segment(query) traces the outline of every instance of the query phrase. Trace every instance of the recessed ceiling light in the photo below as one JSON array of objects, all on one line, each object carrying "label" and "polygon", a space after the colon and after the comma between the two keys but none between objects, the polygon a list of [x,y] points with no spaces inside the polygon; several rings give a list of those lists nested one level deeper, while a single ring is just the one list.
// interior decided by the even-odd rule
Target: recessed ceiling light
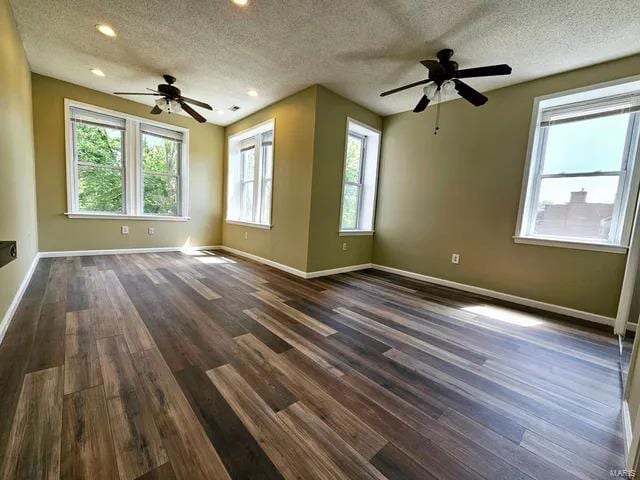
[{"label": "recessed ceiling light", "polygon": [[106,76],[104,72],[101,69],[97,68],[91,68],[90,71],[95,75],[100,77],[104,77]]},{"label": "recessed ceiling light", "polygon": [[256,97],[258,96],[258,92],[254,89],[249,89],[247,92],[248,95],[252,97]]},{"label": "recessed ceiling light", "polygon": [[104,35],[110,37],[116,37],[117,35],[114,29],[110,26],[106,24],[97,24],[96,27],[97,30]]},{"label": "recessed ceiling light", "polygon": [[217,111],[216,109],[216,113],[221,116],[224,115],[225,111],[224,113],[224,110],[222,110],[218,109]]},{"label": "recessed ceiling light", "polygon": [[248,4],[248,0],[232,0],[234,4],[235,4],[239,6],[246,6]]}]

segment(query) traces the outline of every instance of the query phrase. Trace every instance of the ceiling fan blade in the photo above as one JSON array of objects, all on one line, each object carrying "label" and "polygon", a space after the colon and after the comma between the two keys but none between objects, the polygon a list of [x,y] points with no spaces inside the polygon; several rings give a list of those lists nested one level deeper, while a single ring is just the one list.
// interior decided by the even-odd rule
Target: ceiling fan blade
[{"label": "ceiling fan blade", "polygon": [[424,111],[427,107],[430,101],[430,99],[425,95],[424,94],[416,106],[413,110],[413,112],[418,113]]},{"label": "ceiling fan blade", "polygon": [[156,104],[150,112],[152,114],[160,114],[162,111]]},{"label": "ceiling fan blade", "polygon": [[491,76],[508,75],[512,73],[512,69],[509,65],[505,64],[498,64],[500,65],[495,65],[480,67],[459,70],[453,75],[457,78],[467,78],[478,77]]},{"label": "ceiling fan blade", "polygon": [[424,66],[429,70],[430,76],[434,75],[437,76],[437,75],[445,73],[445,70],[443,66],[436,60],[422,60],[420,63]]},{"label": "ceiling fan blade", "polygon": [[475,106],[480,106],[484,104],[488,101],[488,98],[483,95],[479,92],[460,80],[454,79],[455,88],[459,95],[471,103]]},{"label": "ceiling fan blade", "polygon": [[131,92],[114,92],[114,94],[121,95],[150,95],[157,96],[162,94],[156,93],[149,93]]},{"label": "ceiling fan blade", "polygon": [[190,115],[196,120],[201,123],[205,123],[206,122],[206,118],[205,118],[196,111],[182,100],[178,100],[178,103],[182,106],[183,110],[187,112]]},{"label": "ceiling fan blade", "polygon": [[430,82],[429,78],[424,80],[416,82],[384,92],[379,95],[382,96],[382,97],[396,93],[416,86],[425,84]]},{"label": "ceiling fan blade", "polygon": [[181,95],[180,99],[185,102],[210,110],[214,110],[213,109],[209,104],[186,97],[182,96]]}]

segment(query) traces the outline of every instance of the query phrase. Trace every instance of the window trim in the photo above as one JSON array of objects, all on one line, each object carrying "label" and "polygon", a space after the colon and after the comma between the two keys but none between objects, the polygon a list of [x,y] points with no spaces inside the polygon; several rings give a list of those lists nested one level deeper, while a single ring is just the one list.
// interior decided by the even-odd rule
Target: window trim
[{"label": "window trim", "polygon": [[[340,195],[340,208],[338,222],[338,232],[339,236],[360,235],[373,235],[375,232],[375,225],[377,209],[377,194],[379,179],[380,158],[382,138],[382,132],[378,129],[348,116],[346,118],[344,151],[343,156],[343,165]],[[342,223],[343,203],[345,188],[347,184],[359,185],[360,191],[359,191],[357,225],[360,223],[360,215],[362,204],[365,169],[367,158],[367,136],[355,132],[354,136],[363,137],[364,140],[361,153],[360,178],[360,184],[345,181],[345,175],[347,164],[347,148],[349,135],[352,135],[350,128],[351,123],[355,125],[375,133],[378,137],[377,148],[375,154],[375,181],[373,185],[373,198],[371,228],[361,228],[358,226],[354,229],[342,229]]]},{"label": "window trim", "polygon": [[[64,103],[67,210],[64,214],[71,219],[112,219],[186,221],[190,219],[189,210],[189,129],[101,107],[70,99],[64,98]],[[123,164],[124,179],[123,183],[124,193],[123,199],[124,209],[122,214],[111,212],[96,212],[80,211],[77,207],[77,167],[74,154],[74,140],[71,116],[71,107],[120,118],[125,120],[125,129],[123,135]],[[145,214],[143,202],[143,167],[141,157],[141,142],[142,134],[140,124],[145,124],[179,132],[183,135],[180,157],[179,174],[180,179],[179,190],[178,216],[168,215]]]},{"label": "window trim", "polygon": [[[627,183],[626,188],[629,192],[619,205],[620,217],[617,227],[620,239],[619,243],[605,242],[569,237],[564,238],[555,236],[529,235],[524,233],[524,228],[528,223],[533,210],[533,203],[528,200],[538,193],[531,191],[538,183],[538,170],[541,166],[542,144],[540,138],[539,118],[541,113],[540,103],[575,94],[587,94],[592,91],[612,87],[619,87],[624,90],[626,84],[636,84],[640,82],[640,75],[628,77],[540,96],[534,98],[529,131],[529,136],[516,224],[516,230],[512,240],[516,243],[625,254],[628,249],[635,211],[630,205],[636,205],[640,200],[639,190],[640,182],[640,145],[636,145],[636,150],[628,149],[620,171],[614,172],[621,177],[616,197],[621,196],[626,187],[621,185],[623,181]],[[631,127],[627,131],[626,145],[632,134],[640,128],[640,115],[636,114],[636,120],[630,120]],[[635,85],[628,91],[636,91],[640,85]],[[606,172],[598,172],[598,176]]]},{"label": "window trim", "polygon": [[[225,205],[224,222],[228,224],[245,226],[262,229],[269,229],[273,228],[273,197],[274,187],[276,148],[275,150],[276,121],[275,117],[259,123],[251,127],[228,136],[227,138],[226,161],[225,180]],[[254,184],[254,207],[256,204],[255,200],[260,198],[264,184],[264,177],[260,173],[260,179],[256,178],[256,174],[263,165],[262,159],[263,141],[262,136],[269,131],[273,132],[271,143],[272,150],[271,157],[271,170],[269,180],[271,184],[271,192],[269,204],[269,222],[265,223],[229,218],[229,193],[231,192],[229,181],[231,146],[233,142],[241,142],[247,139],[256,137],[260,134],[260,143],[254,142],[253,146],[255,153],[254,177],[252,181]],[[256,205],[256,211],[259,217],[260,211]],[[244,170],[241,175],[244,176]]]}]

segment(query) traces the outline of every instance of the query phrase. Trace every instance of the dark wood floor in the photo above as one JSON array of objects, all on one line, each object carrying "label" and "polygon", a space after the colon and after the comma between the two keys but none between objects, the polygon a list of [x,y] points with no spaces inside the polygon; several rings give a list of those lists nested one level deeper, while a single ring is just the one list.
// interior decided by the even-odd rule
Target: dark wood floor
[{"label": "dark wood floor", "polygon": [[604,333],[497,306],[485,299],[372,270],[306,281],[226,254],[205,251],[192,256],[178,253],[42,259],[0,349],[0,478],[181,479],[371,478],[408,479],[604,479],[623,466],[620,415],[620,387],[616,341]]}]

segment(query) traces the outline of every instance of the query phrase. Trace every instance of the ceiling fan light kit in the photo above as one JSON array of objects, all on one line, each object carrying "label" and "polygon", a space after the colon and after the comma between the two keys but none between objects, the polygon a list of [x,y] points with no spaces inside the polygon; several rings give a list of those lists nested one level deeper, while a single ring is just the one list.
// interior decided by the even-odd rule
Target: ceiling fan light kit
[{"label": "ceiling fan light kit", "polygon": [[[457,62],[450,60],[455,52],[451,49],[442,49],[437,54],[437,60],[424,60],[420,62],[429,71],[427,79],[392,89],[381,94],[382,97],[424,84],[423,95],[413,110],[416,113],[424,111],[432,100],[437,96],[439,101],[442,93],[448,94],[454,91],[463,98],[475,106],[482,106],[487,102],[488,98],[461,80],[461,78],[470,78],[490,76],[509,75],[512,70],[508,64],[502,64],[464,69],[460,70]],[[436,118],[435,135],[438,130],[439,107]]]},{"label": "ceiling fan light kit", "polygon": [[181,105],[175,100],[171,100],[164,98],[158,98],[155,102],[156,106],[162,111],[169,114],[174,113],[178,113],[182,111]]},{"label": "ceiling fan light kit", "polygon": [[206,103],[183,96],[180,89],[175,86],[176,78],[166,73],[163,77],[166,83],[158,85],[156,90],[147,88],[152,93],[140,92],[114,92],[114,94],[121,95],[143,95],[160,97],[155,101],[155,105],[150,112],[152,114],[161,114],[162,112],[171,113],[176,113],[184,111],[200,123],[206,122],[206,118],[196,111],[190,104],[213,111],[212,107]]}]

